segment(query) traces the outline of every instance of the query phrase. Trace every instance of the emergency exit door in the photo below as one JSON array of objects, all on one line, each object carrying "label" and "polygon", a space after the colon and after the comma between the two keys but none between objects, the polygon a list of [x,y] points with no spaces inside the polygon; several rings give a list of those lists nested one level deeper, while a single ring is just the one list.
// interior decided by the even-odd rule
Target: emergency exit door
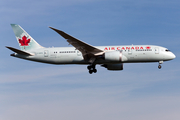
[{"label": "emergency exit door", "polygon": [[44,57],[48,57],[49,52],[47,51],[49,50],[45,50],[44,53]]},{"label": "emergency exit door", "polygon": [[155,54],[159,54],[159,48],[155,48]]}]

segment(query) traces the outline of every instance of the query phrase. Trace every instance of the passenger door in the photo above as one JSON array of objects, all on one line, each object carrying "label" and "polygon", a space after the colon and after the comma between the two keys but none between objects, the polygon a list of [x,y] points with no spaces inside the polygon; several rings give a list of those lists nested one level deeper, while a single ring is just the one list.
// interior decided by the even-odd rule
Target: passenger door
[{"label": "passenger door", "polygon": [[44,57],[48,57],[49,53],[49,51],[48,50],[44,50]]},{"label": "passenger door", "polygon": [[159,48],[155,48],[155,54],[159,54]]}]

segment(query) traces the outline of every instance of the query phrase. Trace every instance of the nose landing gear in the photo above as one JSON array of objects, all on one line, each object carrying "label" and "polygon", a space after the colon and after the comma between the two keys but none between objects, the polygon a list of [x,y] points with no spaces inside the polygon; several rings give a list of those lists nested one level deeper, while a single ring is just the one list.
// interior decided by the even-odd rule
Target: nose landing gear
[{"label": "nose landing gear", "polygon": [[161,69],[162,68],[161,63],[162,65],[163,61],[159,61],[159,63],[158,68]]},{"label": "nose landing gear", "polygon": [[160,69],[163,67],[160,65],[157,67]]},{"label": "nose landing gear", "polygon": [[94,73],[92,72],[96,73],[97,71],[97,69],[95,69],[95,65],[91,65],[87,66],[87,68],[88,69],[90,74]]}]

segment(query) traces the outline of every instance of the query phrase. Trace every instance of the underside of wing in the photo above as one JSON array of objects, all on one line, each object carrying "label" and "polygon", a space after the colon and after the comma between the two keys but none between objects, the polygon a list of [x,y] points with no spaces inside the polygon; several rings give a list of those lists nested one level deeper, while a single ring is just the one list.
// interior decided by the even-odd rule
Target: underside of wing
[{"label": "underside of wing", "polygon": [[80,51],[81,51],[81,54],[82,52],[84,58],[86,58],[88,55],[90,59],[92,57],[99,53],[103,53],[103,51],[86,43],[73,37],[62,31],[51,27],[49,27],[55,31],[67,40],[67,42],[73,46]]}]

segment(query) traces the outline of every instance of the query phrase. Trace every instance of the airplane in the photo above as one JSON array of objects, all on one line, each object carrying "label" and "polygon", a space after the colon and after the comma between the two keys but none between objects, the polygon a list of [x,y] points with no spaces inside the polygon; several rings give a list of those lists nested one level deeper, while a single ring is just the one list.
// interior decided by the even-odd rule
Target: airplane
[{"label": "airplane", "polygon": [[171,51],[164,47],[153,45],[136,45],[102,46],[93,46],[73,37],[66,33],[60,30],[56,29],[52,27],[48,27],[55,31],[64,38],[66,39],[69,44],[73,46],[74,47],[55,47],[49,48],[43,47],[34,40],[20,25],[15,24],[11,24],[11,26],[15,34],[17,40],[19,44],[21,50],[11,47],[6,46],[6,47],[14,52],[11,56],[27,60],[45,63],[51,64],[55,64],[59,65],[64,64],[77,64],[88,65],[87,68],[88,69],[90,74],[95,73],[97,72],[96,65],[100,65],[103,67],[107,68],[107,70],[123,70],[123,64],[126,63],[136,63],[153,62],[157,62],[159,63],[158,68],[161,69],[161,65],[164,61],[168,61],[173,59],[176,57]]}]

